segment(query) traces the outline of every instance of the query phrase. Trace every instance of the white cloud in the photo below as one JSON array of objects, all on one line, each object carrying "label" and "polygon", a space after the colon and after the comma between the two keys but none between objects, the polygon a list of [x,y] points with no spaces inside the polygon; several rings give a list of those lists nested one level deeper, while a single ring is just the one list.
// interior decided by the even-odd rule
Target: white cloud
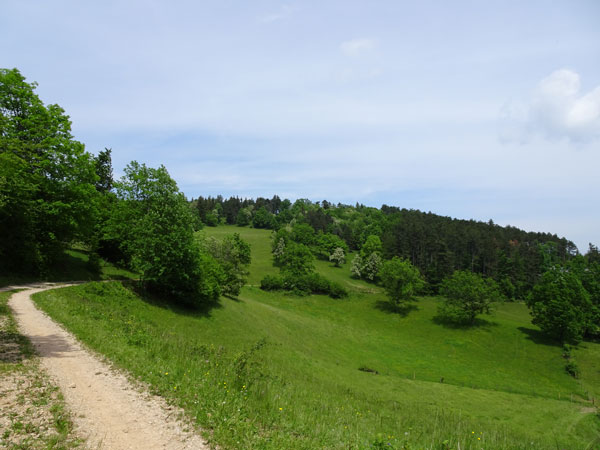
[{"label": "white cloud", "polygon": [[503,107],[502,120],[501,139],[505,141],[514,141],[527,142],[532,135],[540,134],[547,138],[554,139],[566,138],[575,142],[581,142],[590,141],[600,137],[600,85],[586,93],[581,93],[581,83],[579,74],[571,70],[565,69],[559,69],[540,81],[532,97],[524,107],[513,104]]},{"label": "white cloud", "polygon": [[371,51],[376,47],[377,43],[376,39],[368,38],[362,38],[360,39],[355,39],[343,42],[340,46],[341,51],[347,56],[354,57],[360,56]]}]

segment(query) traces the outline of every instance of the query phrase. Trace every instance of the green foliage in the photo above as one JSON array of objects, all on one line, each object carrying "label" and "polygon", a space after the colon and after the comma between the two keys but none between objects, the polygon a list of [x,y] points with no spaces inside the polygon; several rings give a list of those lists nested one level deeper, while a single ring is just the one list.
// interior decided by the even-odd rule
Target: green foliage
[{"label": "green foliage", "polygon": [[575,361],[574,360],[570,360],[566,363],[565,367],[565,371],[570,375],[576,379],[580,377],[580,371],[579,367]]},{"label": "green foliage", "polygon": [[236,217],[236,223],[237,225],[242,227],[250,225],[252,221],[252,214],[249,208],[244,208],[240,209]]},{"label": "green foliage", "polygon": [[381,254],[383,248],[381,240],[378,235],[369,235],[366,240],[362,247],[360,253],[364,260],[365,259],[369,258],[373,253],[377,253]]},{"label": "green foliage", "polygon": [[337,249],[341,249],[344,255],[349,251],[348,245],[338,236],[333,234],[327,233],[317,235],[316,244],[316,253],[318,258],[325,260],[330,260],[330,257]]},{"label": "green foliage", "polygon": [[316,234],[313,228],[309,225],[305,223],[296,223],[292,228],[290,236],[290,239],[297,243],[310,247],[316,244],[317,238]]},{"label": "green foliage", "polygon": [[574,272],[566,270],[560,267],[556,267],[543,274],[539,283],[535,285],[530,297],[527,301],[533,318],[532,322],[537,325],[549,336],[561,342],[579,342],[590,325],[591,318],[589,313],[594,310],[588,293],[584,288],[580,280]]},{"label": "green foliage", "polygon": [[339,284],[329,280],[318,273],[312,272],[313,273],[301,274],[285,273],[279,276],[271,275],[265,276],[261,281],[261,289],[266,291],[283,290],[290,291],[297,295],[302,295],[317,294],[328,295],[333,298],[344,298],[348,296],[348,292]]},{"label": "green foliage", "polygon": [[337,247],[329,257],[329,260],[334,262],[334,266],[338,267],[342,266],[345,262],[345,254],[343,248],[339,247]]},{"label": "green foliage", "polygon": [[274,215],[269,212],[265,207],[260,207],[255,213],[252,220],[252,224],[254,228],[261,228],[272,229],[276,228],[277,224]]},{"label": "green foliage", "polygon": [[375,281],[378,276],[383,263],[382,259],[379,252],[372,252],[364,261],[364,263],[361,269],[361,274],[364,279],[371,281]]},{"label": "green foliage", "polygon": [[107,148],[103,151],[100,151],[94,161],[96,172],[99,178],[96,184],[96,188],[99,192],[104,193],[110,192],[112,190],[114,182],[113,177],[112,161],[111,154],[112,150]]},{"label": "green foliage", "polygon": [[566,270],[573,273],[578,277],[589,296],[592,305],[586,312],[588,318],[584,335],[592,339],[600,337],[600,263],[593,258],[595,246],[590,245],[590,250],[585,257],[578,255],[566,264]]},{"label": "green foliage", "polygon": [[362,278],[362,274],[363,260],[360,254],[356,254],[352,261],[351,266],[350,272],[352,277],[358,279]]},{"label": "green foliage", "polygon": [[220,241],[211,236],[203,241],[203,246],[207,251],[219,264],[224,274],[224,279],[221,286],[222,293],[226,295],[235,296],[239,295],[241,289],[246,281],[248,273],[248,267],[251,261],[251,250],[249,244],[242,239],[238,233],[233,233],[235,234],[226,236]]},{"label": "green foliage", "polygon": [[106,227],[106,234],[108,239],[119,243],[119,247],[130,262],[130,267],[141,274],[143,284],[184,302],[197,303],[207,299],[214,300],[220,293],[220,286],[226,276],[214,258],[201,252],[194,238],[193,231],[194,220],[183,195],[178,189],[176,184],[163,166],[157,169],[147,167],[134,161],[126,167],[124,176],[115,185],[116,193],[118,198]]},{"label": "green foliage", "polygon": [[408,302],[416,300],[415,295],[424,288],[425,283],[418,269],[412,265],[409,261],[396,257],[383,263],[380,273],[381,282],[385,289],[390,302],[395,308],[402,308],[406,306]]},{"label": "green foliage", "polygon": [[483,279],[480,275],[467,271],[455,271],[453,275],[443,281],[440,292],[444,299],[439,308],[439,316],[444,319],[455,323],[472,325],[479,314],[488,314],[491,312],[492,304],[501,300],[501,295],[495,282],[491,279]]},{"label": "green foliage", "polygon": [[84,145],[73,139],[69,118],[58,105],[44,105],[35,92],[36,83],[27,83],[18,70],[0,69],[0,269],[7,271],[16,271],[33,273],[47,271],[61,254],[65,247],[74,240],[89,241],[93,232],[93,225],[97,216],[97,192],[95,186],[97,180],[93,157],[84,150]]},{"label": "green foliage", "polygon": [[297,243],[293,241],[289,241],[286,246],[280,259],[282,272],[294,275],[306,275],[314,271],[314,257],[309,249],[306,245]]}]

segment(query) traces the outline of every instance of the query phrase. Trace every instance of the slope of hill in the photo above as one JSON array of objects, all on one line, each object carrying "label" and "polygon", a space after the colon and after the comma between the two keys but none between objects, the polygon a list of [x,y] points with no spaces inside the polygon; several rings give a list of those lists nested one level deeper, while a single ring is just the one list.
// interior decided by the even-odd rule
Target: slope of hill
[{"label": "slope of hill", "polygon": [[579,381],[565,374],[561,348],[545,341],[531,321],[526,307],[520,303],[503,304],[495,316],[470,329],[447,328],[434,321],[437,299],[422,297],[416,309],[404,316],[388,312],[383,292],[376,286],[350,278],[348,267],[336,268],[322,261],[316,265],[320,273],[343,284],[351,293],[348,299],[336,300],[322,296],[296,297],[280,293],[266,293],[257,288],[263,275],[277,271],[271,264],[269,231],[225,226],[206,229],[205,234],[217,237],[237,231],[253,246],[250,279],[238,299],[225,299],[203,310],[180,309],[155,298],[144,297],[118,283],[95,283],[38,294],[37,304],[90,345],[185,409],[202,426],[212,430],[211,440],[227,448],[458,448],[592,448],[600,443],[600,421],[590,400],[600,394],[598,343],[583,343],[575,354],[583,373]]}]

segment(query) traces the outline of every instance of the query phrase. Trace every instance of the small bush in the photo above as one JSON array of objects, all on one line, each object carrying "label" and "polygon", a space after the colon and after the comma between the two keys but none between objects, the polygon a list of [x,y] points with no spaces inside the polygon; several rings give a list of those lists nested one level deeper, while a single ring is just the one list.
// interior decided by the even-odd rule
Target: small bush
[{"label": "small bush", "polygon": [[284,282],[282,277],[271,275],[266,275],[261,281],[261,289],[266,291],[279,290],[284,289]]},{"label": "small bush", "polygon": [[297,295],[302,295],[317,294],[328,295],[334,298],[343,298],[348,295],[347,291],[339,284],[328,280],[319,274],[313,272],[308,274],[302,275],[290,273],[286,273],[283,277],[270,275],[265,276],[261,281],[261,289],[268,291],[277,290],[284,290],[292,292]]},{"label": "small bush", "polygon": [[565,366],[565,371],[570,375],[577,379],[578,379],[580,375],[580,371],[578,366],[576,362],[573,360],[569,360]]}]

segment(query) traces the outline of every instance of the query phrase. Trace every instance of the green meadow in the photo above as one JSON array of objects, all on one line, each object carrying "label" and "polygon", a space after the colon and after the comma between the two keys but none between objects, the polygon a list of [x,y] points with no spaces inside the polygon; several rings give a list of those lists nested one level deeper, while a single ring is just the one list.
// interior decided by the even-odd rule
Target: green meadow
[{"label": "green meadow", "polygon": [[565,373],[562,347],[547,341],[531,323],[526,305],[517,302],[500,305],[494,315],[481,320],[473,328],[451,328],[435,321],[438,299],[424,296],[407,315],[390,312],[382,288],[350,278],[349,263],[340,269],[320,260],[316,268],[323,275],[344,285],[351,295],[340,301],[324,296],[299,297],[283,293],[264,292],[259,289],[260,280],[268,273],[277,273],[271,262],[270,231],[225,226],[204,229],[201,233],[218,238],[237,231],[253,247],[249,280],[237,299],[221,298],[219,302],[199,309],[182,308],[138,292],[134,281],[95,282],[39,293],[34,297],[38,305],[82,340],[173,403],[181,406],[212,442],[222,448],[297,449],[332,448],[459,449],[577,449],[600,448],[600,418],[593,403],[600,399],[600,344],[583,342],[573,353],[582,373],[578,380]]}]

